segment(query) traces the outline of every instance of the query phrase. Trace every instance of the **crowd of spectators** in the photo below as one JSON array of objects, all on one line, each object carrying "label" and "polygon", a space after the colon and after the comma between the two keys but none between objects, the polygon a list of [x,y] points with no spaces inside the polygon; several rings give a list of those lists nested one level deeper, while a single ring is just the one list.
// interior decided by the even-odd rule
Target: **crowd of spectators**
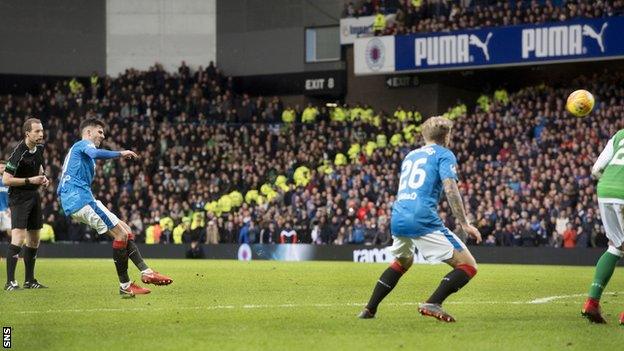
[{"label": "crowd of spectators", "polygon": [[[97,116],[109,124],[104,148],[136,150],[142,157],[139,161],[112,160],[98,161],[93,194],[131,226],[139,239],[151,243],[205,242],[210,243],[260,243],[371,244],[386,245],[390,243],[389,222],[402,157],[422,142],[417,133],[421,115],[398,109],[394,114],[374,113],[369,106],[338,107],[334,110],[284,107],[279,98],[235,96],[230,80],[211,64],[192,73],[184,63],[176,73],[167,73],[158,64],[145,72],[129,70],[117,78],[94,79],[90,88],[64,82],[41,87],[39,94],[22,97],[0,96],[0,140],[3,154],[9,152],[21,136],[20,128],[26,116],[40,117],[46,130],[46,172],[52,183],[43,193],[44,216],[56,234],[56,241],[102,241],[83,225],[73,222],[61,213],[55,192],[64,155],[79,137],[77,128],[83,117]],[[619,84],[623,75],[607,72],[598,76],[580,78],[574,85],[586,87],[600,97],[595,113],[585,119],[567,117],[563,103],[568,90],[542,86],[525,88],[502,99],[481,99],[475,110],[452,115],[456,122],[452,147],[459,159],[460,184],[471,219],[484,233],[484,245],[573,247],[606,246],[606,240],[596,208],[595,184],[588,172],[603,143],[623,125],[624,89]],[[440,205],[441,215],[451,229],[455,227],[445,200]],[[309,123],[282,123],[286,113]]]},{"label": "crowd of spectators", "polygon": [[577,18],[598,18],[622,14],[624,10],[624,1],[620,0],[521,0],[511,0],[507,1],[497,0],[410,0],[393,1],[372,0],[346,1],[342,17],[358,17],[392,13],[397,15],[393,20],[385,22],[381,17],[379,24],[382,28],[376,28],[375,33],[379,35],[398,35],[416,33],[438,32],[524,24],[539,24],[562,21]]},{"label": "crowd of spectators", "polygon": [[581,77],[570,84],[574,86],[585,86],[601,98],[594,113],[589,118],[572,118],[565,112],[565,99],[569,92],[568,88],[556,89],[544,86],[528,88],[511,95],[508,104],[493,102],[485,111],[480,108],[468,118],[457,120],[454,149],[458,155],[463,179],[461,185],[469,211],[474,214],[473,220],[483,232],[488,245],[520,245],[524,246],[545,245],[560,247],[606,246],[607,242],[597,209],[595,180],[591,179],[589,171],[606,141],[618,130],[624,128],[624,122],[621,118],[624,108],[624,91],[617,82],[623,75],[606,72],[592,77]]}]

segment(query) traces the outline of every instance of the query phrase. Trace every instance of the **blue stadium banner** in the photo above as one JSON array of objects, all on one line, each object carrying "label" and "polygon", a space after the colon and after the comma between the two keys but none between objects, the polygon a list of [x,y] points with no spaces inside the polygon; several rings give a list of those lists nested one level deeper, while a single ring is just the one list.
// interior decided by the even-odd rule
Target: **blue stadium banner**
[{"label": "blue stadium banner", "polygon": [[[524,25],[438,33],[395,36],[394,51],[395,62],[385,64],[394,67],[395,72],[415,72],[462,69],[483,68],[583,61],[605,60],[624,57],[624,16],[596,19],[580,19],[541,25]],[[375,67],[367,67],[356,74],[376,74]],[[365,65],[373,60],[355,56],[357,68],[358,61]],[[373,38],[363,38],[355,40],[367,41]],[[364,56],[372,50],[362,52]],[[367,43],[358,43],[363,47]]]}]

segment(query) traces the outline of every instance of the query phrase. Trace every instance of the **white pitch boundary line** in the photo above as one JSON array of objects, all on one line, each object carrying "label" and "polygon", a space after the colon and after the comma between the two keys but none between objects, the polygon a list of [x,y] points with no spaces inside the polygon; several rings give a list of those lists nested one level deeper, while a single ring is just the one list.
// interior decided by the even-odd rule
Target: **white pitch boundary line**
[{"label": "white pitch boundary line", "polygon": [[[565,299],[575,297],[584,297],[588,295],[585,293],[578,293],[580,294],[564,295],[550,296],[548,297],[540,298],[529,301],[528,304],[543,304],[552,302],[556,300]],[[621,293],[617,292],[606,292],[602,294],[605,295],[617,295]]]},{"label": "white pitch boundary line", "polygon": [[[151,308],[141,307],[119,308],[104,308],[82,309],[61,309],[39,310],[7,312],[17,314],[34,314],[57,313],[78,313],[101,312],[133,312],[156,311],[193,310],[217,310],[240,309],[263,309],[286,308],[292,308],[313,307],[317,308],[340,307],[349,307],[353,306],[362,307],[367,303],[361,302],[357,303],[351,302],[350,303],[334,304],[279,304],[275,305],[263,304],[227,305],[201,306],[185,306],[170,308]],[[448,304],[465,304],[469,305],[492,304],[526,304],[526,302],[481,301],[458,301],[456,302],[448,302]],[[384,306],[417,306],[419,302],[404,302],[402,303],[385,303]]]},{"label": "white pitch boundary line", "polygon": [[[322,308],[337,307],[362,307],[366,303],[358,302],[346,302],[348,303],[306,304],[278,304],[274,305],[266,304],[223,305],[205,306],[186,306],[170,308],[153,308],[141,307],[119,308],[68,309],[58,309],[6,312],[16,314],[38,314],[61,313],[78,313],[101,312],[133,312],[156,311],[189,310],[201,310],[205,311],[216,310],[251,309],[299,308],[306,307]],[[578,294],[550,296],[527,301],[453,301],[447,302],[447,304],[458,305],[524,305],[554,303],[561,303],[556,300],[587,296],[583,293]],[[384,306],[417,306],[419,302],[401,302],[399,303],[385,303]],[[604,295],[613,295],[624,294],[621,292],[608,292]]]}]

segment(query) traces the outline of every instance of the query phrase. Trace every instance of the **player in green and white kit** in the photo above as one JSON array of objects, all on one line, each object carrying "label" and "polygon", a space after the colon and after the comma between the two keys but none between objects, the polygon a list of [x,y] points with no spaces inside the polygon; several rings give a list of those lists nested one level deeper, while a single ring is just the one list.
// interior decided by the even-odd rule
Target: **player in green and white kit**
[{"label": "player in green and white kit", "polygon": [[[624,129],[617,132],[609,141],[592,168],[592,175],[599,179],[597,189],[599,208],[606,235],[610,242],[607,250],[598,261],[593,282],[590,287],[589,294],[582,310],[582,315],[595,323],[607,323],[602,316],[599,302],[602,294],[612,275],[618,262],[624,255]],[[624,311],[619,316],[619,323],[624,325]]]}]

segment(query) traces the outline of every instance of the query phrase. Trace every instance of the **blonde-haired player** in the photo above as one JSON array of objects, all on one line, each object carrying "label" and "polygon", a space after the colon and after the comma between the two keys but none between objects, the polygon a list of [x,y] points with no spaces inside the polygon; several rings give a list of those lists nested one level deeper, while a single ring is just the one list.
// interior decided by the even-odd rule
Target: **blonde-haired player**
[{"label": "blonde-haired player", "polygon": [[480,232],[468,222],[459,190],[457,185],[456,158],[449,148],[452,122],[442,117],[431,117],[422,125],[422,134],[426,144],[410,152],[402,162],[398,193],[392,209],[391,228],[394,242],[390,250],[396,258],[379,278],[369,302],[358,317],[366,319],[374,317],[379,304],[396,285],[403,274],[412,266],[415,248],[429,261],[442,261],[453,267],[452,271],[445,276],[436,290],[425,303],[419,304],[419,311],[422,315],[434,317],[444,322],[455,322],[454,318],[443,310],[441,306],[446,297],[465,286],[477,272],[477,263],[463,242],[445,226],[437,212],[438,202],[443,189],[453,213],[462,230],[480,242],[481,238]]}]

